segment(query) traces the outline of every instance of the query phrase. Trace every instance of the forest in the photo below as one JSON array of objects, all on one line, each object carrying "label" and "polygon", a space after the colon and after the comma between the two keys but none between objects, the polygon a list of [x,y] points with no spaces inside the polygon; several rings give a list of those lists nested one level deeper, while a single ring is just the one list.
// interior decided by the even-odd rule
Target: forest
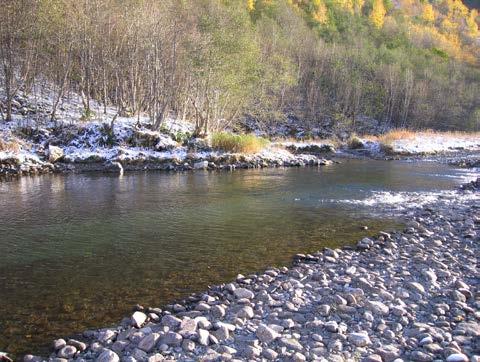
[{"label": "forest", "polygon": [[479,131],[480,127],[480,41],[478,9],[468,7],[459,0],[100,0],[1,0],[0,24],[1,100],[1,119],[8,122],[12,117],[12,103],[18,91],[33,92],[44,83],[53,89],[50,117],[54,121],[60,102],[72,92],[81,95],[83,110],[81,121],[94,117],[93,100],[103,105],[116,107],[119,116],[148,114],[154,129],[160,129],[167,117],[192,120],[198,135],[234,128],[246,120],[266,125],[289,118],[306,126],[314,126],[330,122],[351,125],[364,118],[376,119],[387,128],[399,128]]}]

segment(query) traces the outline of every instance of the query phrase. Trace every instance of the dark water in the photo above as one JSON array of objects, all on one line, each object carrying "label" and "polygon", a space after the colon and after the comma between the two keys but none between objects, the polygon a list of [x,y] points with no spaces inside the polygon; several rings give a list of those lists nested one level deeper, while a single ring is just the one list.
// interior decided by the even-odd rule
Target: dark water
[{"label": "dark water", "polygon": [[[122,177],[102,175],[83,175],[28,177],[0,184],[0,350],[18,354],[27,352],[48,353],[47,347],[55,337],[67,336],[86,329],[117,323],[137,303],[157,307],[210,285],[226,281],[238,274],[259,271],[271,265],[287,265],[294,253],[315,251],[325,246],[333,247],[352,243],[366,234],[398,226],[398,221],[382,217],[382,207],[374,203],[366,205],[345,203],[338,200],[365,200],[377,191],[427,191],[449,189],[464,177],[463,171],[432,163],[415,164],[411,163],[351,160],[335,166],[320,168],[254,170],[217,173],[201,172],[180,174],[148,173],[128,174]],[[368,233],[359,229],[361,225],[369,225]]]}]

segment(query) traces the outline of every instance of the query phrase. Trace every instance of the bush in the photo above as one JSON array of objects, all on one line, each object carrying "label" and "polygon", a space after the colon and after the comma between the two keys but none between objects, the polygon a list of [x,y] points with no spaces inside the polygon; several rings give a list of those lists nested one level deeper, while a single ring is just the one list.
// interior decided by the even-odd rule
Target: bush
[{"label": "bush", "polygon": [[85,109],[82,113],[82,114],[80,118],[81,123],[82,122],[86,122],[91,120],[91,119],[95,117],[95,113],[93,110],[89,109]]},{"label": "bush", "polygon": [[249,134],[238,135],[236,134],[225,132],[220,132],[212,135],[211,140],[212,147],[215,149],[219,149],[227,152],[240,153],[248,153],[250,154],[259,152],[269,144],[268,140],[264,138]]},{"label": "bush", "polygon": [[364,147],[364,145],[360,138],[354,134],[354,135],[351,136],[348,141],[348,147],[351,149],[360,149]]}]

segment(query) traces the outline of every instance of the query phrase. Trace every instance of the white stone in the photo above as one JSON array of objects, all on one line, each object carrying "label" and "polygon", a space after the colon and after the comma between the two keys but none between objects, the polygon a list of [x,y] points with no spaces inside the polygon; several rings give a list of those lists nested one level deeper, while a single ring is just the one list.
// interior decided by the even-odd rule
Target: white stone
[{"label": "white stone", "polygon": [[448,362],[468,362],[469,360],[467,356],[461,353],[457,353],[455,354],[449,355],[446,360]]},{"label": "white stone", "polygon": [[364,347],[371,344],[370,338],[366,332],[353,332],[348,335],[348,340],[356,346],[359,347]]},{"label": "white stone", "polygon": [[141,327],[145,322],[147,318],[147,316],[145,313],[138,311],[137,311],[132,315],[131,320],[132,318],[132,324],[138,328],[142,328]]},{"label": "white stone", "polygon": [[59,147],[51,145],[50,146],[49,144],[47,153],[49,162],[53,163],[57,161],[63,157],[65,155],[64,154],[63,150]]},{"label": "white stone", "polygon": [[108,349],[105,349],[96,359],[95,361],[98,362],[119,362],[120,360],[118,355],[114,352]]},{"label": "white stone", "polygon": [[245,288],[239,288],[234,290],[234,294],[236,298],[241,299],[245,298],[247,299],[251,299],[254,297],[254,293],[251,291]]},{"label": "white stone", "polygon": [[367,304],[368,309],[370,309],[373,313],[383,315],[387,315],[389,312],[389,308],[384,304],[378,301],[368,301]]},{"label": "white stone", "polygon": [[271,342],[277,338],[278,337],[278,333],[264,324],[260,324],[257,329],[256,331],[256,335],[261,342],[267,344]]},{"label": "white stone", "polygon": [[200,161],[195,163],[194,162],[193,168],[197,170],[204,170],[208,168],[208,161]]},{"label": "white stone", "polygon": [[209,343],[209,337],[210,335],[208,331],[203,329],[199,329],[197,333],[198,333],[198,343],[202,345],[207,346]]}]

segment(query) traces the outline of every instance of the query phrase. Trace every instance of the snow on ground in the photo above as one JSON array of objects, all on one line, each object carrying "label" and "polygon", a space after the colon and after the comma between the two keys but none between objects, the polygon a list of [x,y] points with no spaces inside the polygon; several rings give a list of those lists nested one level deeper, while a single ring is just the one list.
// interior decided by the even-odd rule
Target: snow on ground
[{"label": "snow on ground", "polygon": [[333,143],[326,140],[324,141],[319,140],[321,141],[282,141],[274,143],[277,144],[287,148],[292,147],[296,148],[297,149],[307,148],[313,146],[317,146],[320,148],[327,146],[334,147]]},{"label": "snow on ground", "polygon": [[396,140],[392,144],[393,150],[398,153],[419,154],[423,154],[432,153],[453,151],[461,149],[470,150],[480,150],[480,134],[476,136],[447,135],[437,134],[420,134],[411,139]]},{"label": "snow on ground", "polygon": [[[397,139],[387,143],[386,147],[389,148],[389,152],[394,154],[415,155],[455,152],[460,150],[475,151],[480,151],[480,133],[472,134],[438,133],[424,133],[420,132],[404,139]],[[361,139],[365,148],[373,154],[379,154],[383,148],[380,140]]]}]

